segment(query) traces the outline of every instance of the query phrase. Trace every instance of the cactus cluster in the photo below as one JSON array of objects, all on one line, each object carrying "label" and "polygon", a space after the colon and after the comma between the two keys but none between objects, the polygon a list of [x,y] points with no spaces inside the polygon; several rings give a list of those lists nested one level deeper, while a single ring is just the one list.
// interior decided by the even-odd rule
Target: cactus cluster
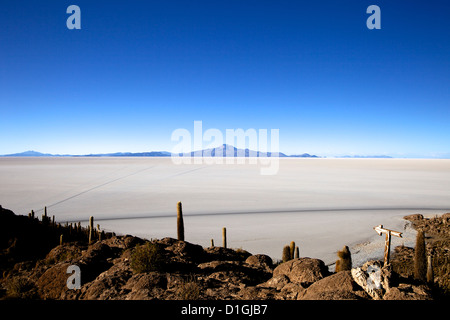
[{"label": "cactus cluster", "polygon": [[41,221],[36,215],[33,209],[28,215],[29,219],[33,221],[33,223],[41,224],[48,228],[51,233],[55,234],[54,241],[55,245],[59,243],[61,245],[68,242],[75,241],[85,241],[92,244],[96,239],[100,241],[103,239],[110,238],[116,234],[113,233],[102,231],[98,223],[96,230],[94,227],[94,218],[90,216],[89,225],[85,228],[81,227],[81,222],[75,223],[71,223],[67,222],[63,225],[55,221],[55,216],[49,217],[47,207],[44,207],[44,212],[41,217]]},{"label": "cactus cluster", "polygon": [[[185,240],[185,233],[183,215],[182,207],[182,203],[178,201],[177,206],[177,236],[178,240],[183,241]],[[227,242],[226,227],[222,227],[222,246],[227,249]],[[214,247],[214,239],[211,239],[211,246]]]},{"label": "cactus cluster", "polygon": [[286,245],[283,247],[282,256],[282,261],[285,262],[286,262],[293,259],[298,259],[299,257],[299,247],[297,246],[296,245],[294,241],[290,241],[292,242],[288,245]]}]

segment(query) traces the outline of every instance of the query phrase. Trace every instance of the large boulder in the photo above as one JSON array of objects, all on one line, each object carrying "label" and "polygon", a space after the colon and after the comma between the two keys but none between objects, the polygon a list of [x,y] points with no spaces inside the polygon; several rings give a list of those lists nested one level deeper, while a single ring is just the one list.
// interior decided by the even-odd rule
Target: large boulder
[{"label": "large boulder", "polygon": [[371,298],[354,282],[350,271],[342,271],[319,280],[307,288],[303,296],[298,298],[302,300],[344,300],[367,299]]},{"label": "large boulder", "polygon": [[[88,283],[81,288],[79,299],[92,300],[109,300],[120,299],[124,296],[124,291],[122,288],[127,282],[132,275],[132,271],[128,261],[120,261],[113,265],[112,267],[98,275],[94,280]],[[83,278],[83,273],[81,275]]]},{"label": "large boulder", "polygon": [[176,256],[183,260],[191,262],[198,263],[205,261],[205,254],[202,246],[194,244],[184,241],[178,240],[171,238],[165,238],[157,242],[164,245],[165,245],[165,250],[171,253],[171,255]]},{"label": "large boulder", "polygon": [[272,259],[267,255],[261,254],[255,254],[257,255],[252,255],[248,257],[245,261],[248,265],[263,268],[269,271],[272,271],[273,263]]},{"label": "large boulder", "polygon": [[307,287],[313,283],[329,275],[328,269],[322,260],[318,259],[309,258],[305,257],[291,260],[281,264],[277,267],[275,269],[273,273],[273,277],[284,275],[288,278],[291,283],[299,284],[303,287]]},{"label": "large boulder", "polygon": [[71,263],[66,263],[62,262],[54,265],[46,270],[38,279],[36,283],[36,287],[38,288],[38,293],[41,299],[60,299],[63,294],[70,289],[67,288],[67,281],[70,276],[71,275],[66,272]]},{"label": "large boulder", "polygon": [[77,261],[81,257],[82,253],[82,246],[78,244],[66,244],[62,245],[59,245],[52,249],[47,255],[44,260],[46,264],[54,264],[60,262],[68,262]]},{"label": "large boulder", "polygon": [[418,285],[402,283],[398,287],[394,287],[389,289],[383,296],[383,300],[432,300],[432,296],[430,291],[428,287],[424,285]]},{"label": "large boulder", "polygon": [[[266,269],[251,266],[247,264],[240,261],[213,261],[200,264],[198,266],[202,273],[210,277],[217,276],[221,277],[226,276],[228,282],[241,282],[247,285],[255,285],[265,281],[272,275],[265,270]],[[236,276],[240,276],[237,279]]]},{"label": "large boulder", "polygon": [[235,250],[230,248],[217,247],[215,246],[213,247],[209,247],[204,249],[205,252],[207,256],[206,259],[208,261],[219,260],[223,260],[232,261],[230,260],[239,261],[245,261],[251,254],[245,250],[239,249]]}]

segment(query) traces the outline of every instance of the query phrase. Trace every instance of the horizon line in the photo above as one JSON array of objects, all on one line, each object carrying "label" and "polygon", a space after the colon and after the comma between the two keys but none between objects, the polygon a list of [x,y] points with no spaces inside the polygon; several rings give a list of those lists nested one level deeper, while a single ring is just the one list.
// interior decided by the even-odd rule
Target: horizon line
[{"label": "horizon line", "polygon": [[[241,149],[226,143],[213,147],[199,150],[195,150],[183,153],[175,153],[163,150],[159,151],[121,152],[123,151],[113,152],[81,154],[69,154],[49,153],[45,153],[33,150],[29,150],[21,152],[5,154],[0,154],[0,157],[30,157],[28,158],[38,157],[42,158],[49,157],[115,157],[169,157],[177,154],[187,158],[189,153],[193,157],[199,157],[200,155],[195,156],[195,153],[202,152],[201,157],[208,157],[203,155],[204,151],[217,149],[225,147],[230,147],[235,150],[249,151],[258,153],[255,157],[260,157],[259,153],[267,154],[276,154],[278,153],[280,158],[300,158],[343,159],[422,159],[450,159],[450,155],[446,156],[428,156],[424,155],[418,156],[397,156],[386,154],[373,154],[369,155],[357,154],[329,155],[325,156],[312,154],[304,152],[304,153],[287,154],[282,152],[276,152],[254,150],[248,149],[250,148]],[[159,154],[161,155],[139,155],[142,154],[152,154],[150,153]],[[33,153],[36,155],[25,155],[28,153]],[[250,155],[245,155],[242,157],[253,157]],[[232,155],[232,157],[240,157],[238,156]],[[221,157],[219,156],[210,156],[213,157]]]}]

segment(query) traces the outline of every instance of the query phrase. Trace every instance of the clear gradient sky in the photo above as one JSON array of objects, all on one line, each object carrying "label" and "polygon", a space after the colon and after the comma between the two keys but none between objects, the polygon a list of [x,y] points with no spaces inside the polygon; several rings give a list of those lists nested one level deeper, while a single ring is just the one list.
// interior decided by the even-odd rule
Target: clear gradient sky
[{"label": "clear gradient sky", "polygon": [[[345,155],[390,155],[400,157],[450,157],[450,2],[434,0],[414,1],[351,0],[335,1],[264,1],[260,0],[158,1],[28,1],[4,0],[0,6],[0,155],[32,150],[46,153],[77,154],[112,152],[135,152],[172,149],[171,133],[178,128],[193,130],[194,120],[202,120],[204,129],[280,129],[280,151],[288,154],[311,153],[322,156]],[[81,30],[70,30],[66,28],[67,6],[75,4],[81,8]],[[381,9],[381,30],[368,30],[366,7],[376,3]]]}]

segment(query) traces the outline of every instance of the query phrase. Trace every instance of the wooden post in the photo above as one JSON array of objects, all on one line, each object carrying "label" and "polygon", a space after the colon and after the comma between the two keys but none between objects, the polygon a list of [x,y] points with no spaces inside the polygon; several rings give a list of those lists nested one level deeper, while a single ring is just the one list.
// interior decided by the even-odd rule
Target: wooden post
[{"label": "wooden post", "polygon": [[385,243],[384,261],[384,265],[385,267],[388,263],[389,265],[390,258],[390,254],[391,236],[394,235],[394,236],[402,238],[402,233],[397,231],[392,230],[383,228],[383,224],[378,226],[374,227],[374,230],[381,236],[383,233],[386,234]]},{"label": "wooden post", "polygon": [[385,265],[389,264],[390,258],[390,253],[391,237],[391,233],[389,232],[386,233],[385,246],[384,264]]}]

